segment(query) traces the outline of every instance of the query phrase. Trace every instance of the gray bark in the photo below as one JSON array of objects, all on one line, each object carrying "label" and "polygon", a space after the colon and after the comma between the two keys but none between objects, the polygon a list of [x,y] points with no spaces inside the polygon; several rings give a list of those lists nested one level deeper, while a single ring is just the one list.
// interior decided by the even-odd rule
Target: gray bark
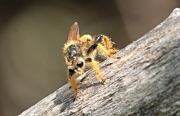
[{"label": "gray bark", "polygon": [[115,55],[122,57],[119,59],[109,59],[109,58],[100,64],[100,69],[102,74],[106,79],[106,84],[102,85],[96,77],[95,73],[92,69],[88,71],[80,77],[81,82],[80,82],[78,87],[79,89],[78,97],[73,103],[73,97],[74,91],[70,89],[68,83],[36,104],[20,114],[20,116],[32,116],[37,115],[46,116],[51,116],[58,115],[62,116],[66,115],[71,116],[88,115],[97,116],[126,115],[138,115],[142,116],[149,115],[147,116],[162,115],[180,115],[180,9],[175,9],[168,18],[156,27],[141,38],[127,46]]}]

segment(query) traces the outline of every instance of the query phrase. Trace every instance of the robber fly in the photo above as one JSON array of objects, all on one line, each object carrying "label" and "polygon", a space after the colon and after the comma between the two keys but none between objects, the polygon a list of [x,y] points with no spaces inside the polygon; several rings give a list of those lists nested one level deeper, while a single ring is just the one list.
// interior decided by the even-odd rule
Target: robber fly
[{"label": "robber fly", "polygon": [[96,35],[98,36],[93,37],[90,35],[84,35],[80,37],[79,31],[79,27],[77,22],[75,22],[71,27],[69,33],[67,41],[64,45],[63,50],[64,57],[67,65],[68,77],[68,79],[72,88],[73,88],[75,92],[74,96],[74,100],[75,100],[77,96],[78,90],[76,83],[76,77],[79,75],[83,74],[86,67],[89,66],[95,70],[97,77],[103,84],[105,84],[105,80],[103,76],[100,73],[99,67],[98,66],[99,62],[95,60],[95,59],[97,55],[113,58],[119,58],[111,54],[113,54],[119,51],[113,47],[114,42],[112,42],[110,38],[102,34]]}]

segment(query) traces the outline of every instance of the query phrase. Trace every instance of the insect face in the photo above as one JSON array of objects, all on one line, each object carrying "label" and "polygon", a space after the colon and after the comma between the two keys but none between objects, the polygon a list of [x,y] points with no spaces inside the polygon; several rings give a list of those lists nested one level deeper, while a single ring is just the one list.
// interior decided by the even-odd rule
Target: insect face
[{"label": "insect face", "polygon": [[68,74],[69,72],[69,76],[71,76],[75,74],[76,73],[80,75],[81,74],[83,74],[83,68],[84,70],[83,66],[84,68],[84,62],[82,61],[76,61],[78,62],[74,64],[76,65],[74,66],[69,67]]}]

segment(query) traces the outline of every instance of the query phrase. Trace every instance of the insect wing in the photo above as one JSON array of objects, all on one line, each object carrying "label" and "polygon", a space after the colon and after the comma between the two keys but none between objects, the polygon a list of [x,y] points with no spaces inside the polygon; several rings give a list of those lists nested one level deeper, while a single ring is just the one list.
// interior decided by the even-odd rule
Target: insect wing
[{"label": "insect wing", "polygon": [[80,36],[79,33],[79,27],[77,22],[75,22],[71,27],[69,33],[67,42],[74,41],[78,41]]}]

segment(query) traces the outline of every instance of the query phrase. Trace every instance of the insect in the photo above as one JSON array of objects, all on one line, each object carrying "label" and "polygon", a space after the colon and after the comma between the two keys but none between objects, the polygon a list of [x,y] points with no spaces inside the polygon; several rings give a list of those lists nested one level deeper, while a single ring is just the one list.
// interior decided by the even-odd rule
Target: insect
[{"label": "insect", "polygon": [[105,80],[103,76],[100,73],[99,67],[98,66],[99,62],[95,59],[97,55],[104,56],[104,57],[117,58],[119,58],[111,54],[113,54],[119,51],[113,47],[114,42],[111,41],[110,38],[102,34],[96,35],[98,36],[93,37],[90,35],[84,35],[80,37],[79,31],[79,27],[77,22],[75,22],[71,27],[69,33],[67,41],[64,45],[63,52],[65,60],[67,65],[68,79],[72,88],[73,88],[75,92],[74,95],[74,101],[76,98],[78,93],[78,89],[76,83],[76,77],[79,75],[83,74],[85,69],[88,67],[90,67],[94,69],[96,73],[98,79],[104,84],[105,84]]}]

